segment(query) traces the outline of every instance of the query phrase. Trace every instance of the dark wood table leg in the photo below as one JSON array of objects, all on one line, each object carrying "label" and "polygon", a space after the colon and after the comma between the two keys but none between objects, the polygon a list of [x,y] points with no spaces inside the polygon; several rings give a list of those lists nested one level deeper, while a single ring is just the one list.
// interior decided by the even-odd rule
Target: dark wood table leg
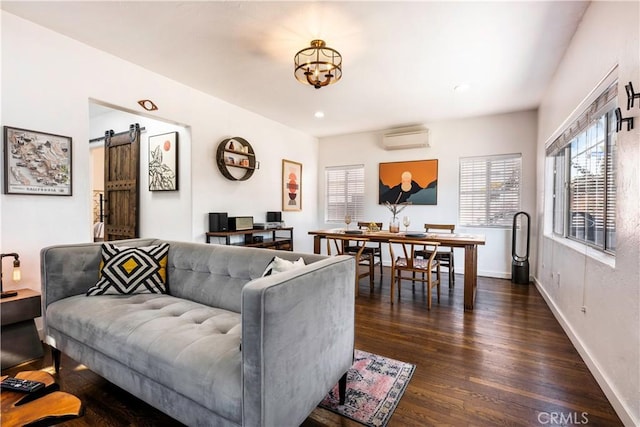
[{"label": "dark wood table leg", "polygon": [[316,254],[320,254],[321,252],[321,237],[317,235],[315,235],[314,238],[314,253]]},{"label": "dark wood table leg", "polygon": [[477,245],[465,245],[465,255],[464,278],[464,310],[472,311],[474,307],[476,287],[477,287]]}]

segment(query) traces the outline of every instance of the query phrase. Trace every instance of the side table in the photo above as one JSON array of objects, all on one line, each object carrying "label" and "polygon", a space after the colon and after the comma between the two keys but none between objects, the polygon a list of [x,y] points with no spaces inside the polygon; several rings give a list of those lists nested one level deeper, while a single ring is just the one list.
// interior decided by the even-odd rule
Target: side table
[{"label": "side table", "polygon": [[[48,373],[40,371],[24,371],[16,374],[15,377],[43,382],[46,386],[36,393],[23,393],[5,390],[0,393],[0,423],[4,427],[41,426],[39,427],[52,426],[82,416],[85,408],[79,398],[66,392],[61,392],[53,377]],[[3,375],[0,379],[7,378]]]},{"label": "side table", "polygon": [[0,300],[1,335],[1,369],[5,369],[36,358],[43,357],[43,346],[39,338],[34,319],[41,316],[41,294],[31,289],[18,289],[18,295]]}]

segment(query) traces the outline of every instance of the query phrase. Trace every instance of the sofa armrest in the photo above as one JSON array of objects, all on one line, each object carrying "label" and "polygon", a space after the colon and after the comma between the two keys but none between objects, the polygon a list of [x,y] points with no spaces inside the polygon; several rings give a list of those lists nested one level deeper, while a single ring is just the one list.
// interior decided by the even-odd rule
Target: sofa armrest
[{"label": "sofa armrest", "polygon": [[339,256],[322,260],[299,269],[285,272],[252,281],[243,288],[242,300],[243,416],[243,425],[259,426],[300,425],[353,363],[355,292],[354,282],[356,265],[353,257]]}]

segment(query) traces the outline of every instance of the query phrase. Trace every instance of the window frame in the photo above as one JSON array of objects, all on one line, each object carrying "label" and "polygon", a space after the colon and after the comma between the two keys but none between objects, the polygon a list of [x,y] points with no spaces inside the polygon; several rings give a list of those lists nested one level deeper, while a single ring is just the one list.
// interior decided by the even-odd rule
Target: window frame
[{"label": "window frame", "polygon": [[[546,149],[546,158],[551,160],[553,176],[549,187],[551,194],[551,211],[545,209],[545,214],[551,215],[551,232],[553,236],[569,240],[609,255],[615,255],[617,242],[616,235],[617,223],[616,219],[617,191],[616,187],[617,163],[617,141],[615,127],[615,110],[617,106],[617,80],[614,80],[574,119],[561,131],[559,135]],[[576,153],[580,137],[584,141],[581,149],[585,152],[592,150],[597,153],[597,146],[602,142],[604,158],[599,163],[604,168],[603,172],[595,174],[591,172],[581,174],[586,183],[589,177],[592,184],[583,188],[582,200],[576,200],[572,178],[578,179],[581,175],[573,173],[572,159],[579,158],[581,152]],[[579,202],[589,207],[591,203],[603,205],[598,209],[583,210],[585,215],[594,213],[601,218],[601,243],[598,238],[597,217],[594,221],[593,236],[590,240],[590,231],[583,225],[581,238],[573,232],[572,215],[582,211],[574,209]],[[596,138],[590,137],[590,132],[594,132],[600,120],[604,125],[604,138],[601,142]],[[603,193],[599,198],[593,196],[593,192],[602,189]],[[594,167],[589,163],[589,169]]]}]

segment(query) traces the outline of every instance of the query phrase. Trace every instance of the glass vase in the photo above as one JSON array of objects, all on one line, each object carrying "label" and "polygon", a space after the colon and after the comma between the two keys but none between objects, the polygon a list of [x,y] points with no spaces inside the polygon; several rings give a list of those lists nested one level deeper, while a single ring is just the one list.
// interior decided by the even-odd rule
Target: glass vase
[{"label": "glass vase", "polygon": [[389,224],[389,231],[392,233],[398,233],[400,230],[400,223],[399,219],[395,216],[391,218]]}]

